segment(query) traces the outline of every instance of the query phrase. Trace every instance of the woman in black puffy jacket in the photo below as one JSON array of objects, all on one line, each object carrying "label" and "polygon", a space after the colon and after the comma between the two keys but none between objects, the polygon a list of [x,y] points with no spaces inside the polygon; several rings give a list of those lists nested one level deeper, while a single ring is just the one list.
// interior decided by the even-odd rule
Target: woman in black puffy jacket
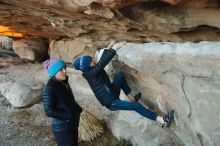
[{"label": "woman in black puffy jacket", "polygon": [[54,135],[56,142],[58,146],[77,146],[78,144],[78,129],[80,117],[80,114],[82,111],[81,107],[76,102],[70,86],[68,82],[68,78],[66,69],[66,65],[62,60],[54,59],[48,59],[50,60],[46,60],[43,64],[44,68],[47,69],[48,72],[51,78],[49,80],[44,88],[43,93],[43,97],[44,109],[47,116],[52,117],[52,124],[51,129]]}]

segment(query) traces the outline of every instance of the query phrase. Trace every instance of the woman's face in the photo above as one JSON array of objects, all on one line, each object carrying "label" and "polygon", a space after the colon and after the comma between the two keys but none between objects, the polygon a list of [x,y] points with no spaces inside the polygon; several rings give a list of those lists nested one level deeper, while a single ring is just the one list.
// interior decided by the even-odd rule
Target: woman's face
[{"label": "woman's face", "polygon": [[55,76],[56,79],[61,80],[66,80],[67,76],[67,72],[66,68],[63,67],[58,73],[57,71],[57,74]]}]

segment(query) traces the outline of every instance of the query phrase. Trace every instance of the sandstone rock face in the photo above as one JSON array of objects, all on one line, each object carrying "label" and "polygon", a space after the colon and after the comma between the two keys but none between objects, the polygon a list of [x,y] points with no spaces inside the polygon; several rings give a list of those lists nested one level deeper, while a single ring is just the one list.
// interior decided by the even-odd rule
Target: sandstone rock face
[{"label": "sandstone rock face", "polygon": [[22,63],[14,65],[10,65],[9,67],[5,68],[1,68],[0,84],[1,83],[12,82],[18,82],[26,84],[36,83],[37,84],[42,84],[46,82],[48,80],[49,76],[46,70],[44,68],[43,70],[43,65],[38,63],[32,64],[34,63],[26,63],[22,62]]},{"label": "sandstone rock face", "polygon": [[117,138],[121,138],[130,139],[134,145],[147,146],[158,146],[162,145],[179,146],[183,146],[184,144],[176,135],[176,134],[169,130],[162,129],[159,125],[156,124],[151,121],[147,120],[136,113],[131,111],[121,111],[119,112],[114,114],[111,119],[108,120],[108,122],[112,131],[112,132]]},{"label": "sandstone rock face", "polygon": [[173,5],[183,5],[187,6],[200,8],[213,7],[219,7],[219,2],[216,0],[161,0],[163,1]]},{"label": "sandstone rock face", "polygon": [[[128,44],[118,51],[118,61],[112,63],[115,67],[119,67],[126,75],[134,89],[142,92],[144,97],[142,101],[144,103],[151,109],[159,113],[165,113],[171,109],[175,109],[176,113],[175,118],[175,123],[169,132],[171,132],[170,137],[176,140],[168,142],[161,140],[159,137],[158,127],[145,124],[147,126],[152,130],[145,130],[141,128],[139,136],[136,135],[135,128],[125,134],[124,133],[125,125],[127,125],[127,129],[132,129],[132,120],[134,116],[128,116],[129,113],[123,114],[125,117],[118,116],[114,117],[116,122],[110,122],[110,126],[117,137],[130,137],[134,143],[141,145],[145,143],[151,145],[159,145],[165,143],[175,143],[179,145],[195,146],[200,145],[208,145],[212,146],[220,144],[218,139],[219,135],[220,127],[218,123],[220,115],[220,109],[218,105],[220,104],[219,96],[220,92],[220,65],[220,54],[219,49],[220,43],[203,42],[195,44],[193,43],[187,43],[177,44],[176,43],[164,43],[152,43],[135,45],[133,44]],[[145,141],[141,142],[138,137],[141,135],[145,135]],[[150,144],[146,137],[153,136]],[[155,136],[151,134],[155,132],[157,133]],[[166,131],[164,135],[166,138]]]},{"label": "sandstone rock face", "polygon": [[91,40],[87,39],[76,39],[72,40],[65,40],[55,41],[51,41],[50,46],[50,53],[49,51],[50,57],[59,58],[65,60],[67,62],[72,63],[75,58],[80,55],[85,54],[94,54],[95,50],[92,44]]},{"label": "sandstone rock face", "polygon": [[6,97],[9,102],[15,107],[25,107],[36,103],[42,100],[42,90],[43,86],[47,81],[49,77],[49,76],[46,71],[47,70],[44,70],[41,64],[25,63],[26,64],[22,63],[21,64],[15,65],[11,65],[8,67],[2,68],[0,72],[0,94],[5,97]]},{"label": "sandstone rock face", "polygon": [[[135,0],[131,1],[119,0],[87,0],[83,1],[75,0],[56,0],[52,1],[46,0],[40,1],[42,0],[1,0],[0,7],[0,12],[1,16],[0,25],[9,26],[12,30],[23,33],[27,37],[38,37],[52,39],[70,38],[75,38],[92,40],[94,46],[99,46],[100,42],[109,41],[109,39],[114,39],[120,41],[125,40],[131,42],[137,42],[168,41],[182,42],[183,41],[202,41],[206,40],[215,41],[219,41],[219,30],[220,26],[219,17],[219,2],[216,0],[191,0],[157,0],[153,1],[147,0]],[[101,48],[105,47],[102,43]]]},{"label": "sandstone rock face", "polygon": [[0,91],[3,96],[7,98],[7,100],[11,103],[13,107],[25,107],[34,104],[38,102],[42,99],[42,84],[41,86],[37,85],[38,86],[31,84],[29,85],[21,83],[14,82],[16,83],[8,82],[0,85]]},{"label": "sandstone rock face", "polygon": [[40,39],[23,39],[19,40],[14,40],[13,43],[13,50],[18,54],[20,58],[23,58],[31,60],[35,60],[42,61],[48,53],[48,45],[47,41]]}]

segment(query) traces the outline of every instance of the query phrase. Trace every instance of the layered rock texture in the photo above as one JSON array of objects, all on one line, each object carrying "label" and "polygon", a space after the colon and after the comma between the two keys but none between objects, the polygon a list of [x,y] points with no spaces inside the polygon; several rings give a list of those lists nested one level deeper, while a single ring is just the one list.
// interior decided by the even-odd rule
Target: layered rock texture
[{"label": "layered rock texture", "polygon": [[[98,103],[85,80],[82,78],[81,73],[68,68],[70,83],[78,101],[81,105],[94,113],[98,118],[106,121],[113,134],[118,138],[122,137],[127,139],[131,139],[132,143],[142,146],[160,146],[164,145],[197,146],[216,146],[220,145],[220,128],[219,124],[220,116],[219,100],[220,92],[220,42],[220,2],[215,0],[114,0],[0,0],[0,26],[9,27],[11,36],[14,32],[22,33],[23,39],[14,38],[13,44],[13,48],[20,58],[41,61],[46,57],[48,52],[50,57],[54,57],[62,59],[67,63],[71,63],[77,57],[84,54],[88,54],[95,57],[95,52],[107,46],[110,40],[123,41],[129,42],[118,51],[118,55],[108,68],[108,72],[112,75],[116,72],[121,71],[125,74],[133,90],[137,91],[141,91],[143,95],[142,104],[161,115],[164,114],[171,109],[175,109],[175,121],[170,129],[163,129],[158,125],[140,116],[134,112],[128,111],[111,112]],[[20,70],[15,66],[11,66],[7,69],[7,73],[1,70],[1,94],[10,100],[15,101],[11,96],[15,97],[12,93],[20,89],[32,92],[34,89],[33,81],[39,86],[36,91],[37,96],[33,96],[28,93],[23,92],[19,95],[27,95],[28,103],[18,101],[20,107],[35,103],[40,100],[40,94],[38,89],[42,88],[47,79],[46,72],[41,69],[40,65],[29,64],[25,66],[33,72],[24,76],[23,66],[19,66]],[[6,66],[1,57],[0,59],[0,66]],[[127,100],[123,92],[121,98]],[[0,30],[0,34],[5,34],[4,30]],[[14,87],[9,90],[8,86]],[[11,77],[6,79],[6,75]]]},{"label": "layered rock texture", "polygon": [[219,40],[220,17],[219,2],[216,0],[173,0],[134,0],[130,1],[118,0],[84,0],[82,1],[74,0],[20,0],[0,0],[0,13],[1,17],[0,21],[0,25],[9,27],[15,31],[22,32],[27,37],[40,37],[54,39],[59,39],[68,37],[85,39],[92,42],[97,48],[107,44],[104,42],[110,39],[121,40],[125,40],[135,42],[164,41],[184,41]]}]

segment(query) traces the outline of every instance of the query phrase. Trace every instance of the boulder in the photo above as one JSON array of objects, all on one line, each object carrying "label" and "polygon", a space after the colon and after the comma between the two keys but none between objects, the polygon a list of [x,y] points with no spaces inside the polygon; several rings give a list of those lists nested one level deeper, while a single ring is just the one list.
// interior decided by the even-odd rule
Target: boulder
[{"label": "boulder", "polygon": [[19,82],[7,82],[0,85],[0,91],[3,96],[7,98],[7,99],[11,104],[12,106],[17,108],[20,107],[25,107],[34,104],[38,102],[42,99],[42,90],[43,86],[39,84],[40,85],[28,84],[27,84]]},{"label": "boulder", "polygon": [[[117,116],[109,124],[113,132],[118,138],[123,137],[132,139],[132,142],[143,146],[152,145],[158,145],[166,143],[176,143],[173,145],[183,145],[192,146],[205,145],[210,146],[219,145],[219,136],[220,127],[218,123],[220,115],[220,110],[218,106],[220,102],[219,98],[220,94],[220,50],[219,52],[220,42],[207,42],[193,43],[189,42],[183,43],[176,43],[162,42],[164,43],[127,44],[118,51],[118,61],[113,62],[113,66],[122,70],[127,77],[128,81],[132,88],[142,92],[143,96],[142,103],[152,110],[162,115],[172,109],[176,110],[175,117],[175,121],[170,129],[165,132],[158,132],[158,126],[154,125],[151,131],[147,130],[145,131],[140,127],[131,128],[136,122],[131,123],[135,116],[127,116],[132,113],[127,112],[125,117]],[[153,130],[157,132],[156,136],[149,141],[148,137],[153,136]],[[176,139],[173,141],[167,141],[166,135],[169,134],[170,139]],[[135,128],[139,129],[139,136],[134,131]],[[151,127],[152,123],[145,124],[145,126]],[[143,135],[146,135],[140,139],[138,138]],[[166,138],[161,140],[161,136]],[[127,124],[127,128],[123,127]],[[126,132],[119,132],[126,130]]]},{"label": "boulder", "polygon": [[13,43],[13,49],[19,56],[21,58],[32,60],[40,61],[44,60],[45,56],[46,58],[48,54],[48,42],[42,39],[22,39],[18,40],[14,40]]}]

